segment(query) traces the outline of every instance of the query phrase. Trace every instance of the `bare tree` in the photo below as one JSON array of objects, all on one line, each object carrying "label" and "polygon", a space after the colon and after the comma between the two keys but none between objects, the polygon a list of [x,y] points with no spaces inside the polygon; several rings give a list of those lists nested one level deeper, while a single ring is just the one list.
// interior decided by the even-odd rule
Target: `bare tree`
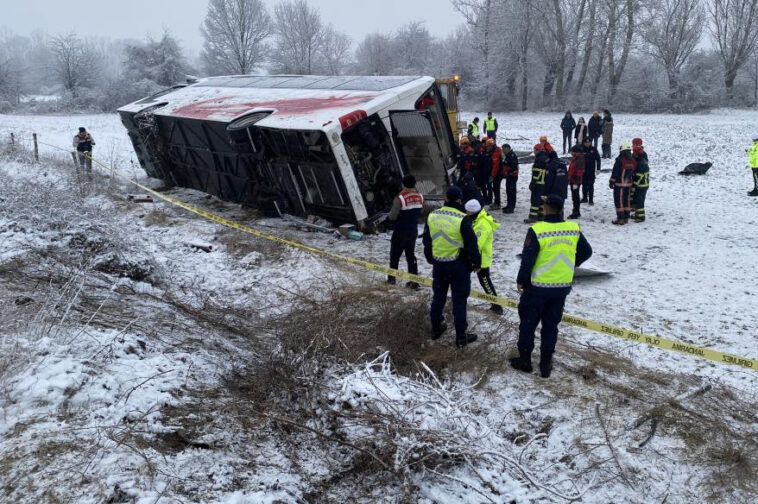
[{"label": "bare tree", "polygon": [[358,73],[366,75],[387,75],[392,68],[393,60],[391,52],[393,48],[391,37],[384,34],[374,33],[366,36],[356,49],[356,62]]},{"label": "bare tree", "polygon": [[314,67],[322,48],[325,29],[318,9],[309,5],[306,0],[286,0],[276,6],[274,10],[275,44],[271,58],[276,70],[283,73],[312,74]]},{"label": "bare tree", "polygon": [[60,83],[74,98],[78,97],[80,88],[91,84],[97,72],[97,58],[95,53],[85,42],[78,38],[74,33],[54,37],[50,42],[50,48],[53,56],[52,71]]},{"label": "bare tree", "polygon": [[428,65],[430,58],[430,53],[432,42],[432,38],[423,21],[412,21],[400,28],[394,37],[394,42],[396,58],[396,72],[406,74],[423,73]]},{"label": "bare tree", "polygon": [[201,28],[205,41],[201,57],[208,73],[217,75],[222,73],[239,74],[249,74],[264,61],[264,56],[267,48],[266,41],[271,34],[271,18],[263,0],[210,0],[206,17]]},{"label": "bare tree", "polygon": [[705,17],[699,0],[661,0],[657,2],[652,2],[649,12],[649,19],[642,33],[643,38],[648,45],[651,53],[665,68],[669,83],[670,97],[674,98],[678,95],[679,87],[679,75],[682,68],[689,58],[701,39]]},{"label": "bare tree", "polygon": [[490,103],[490,63],[492,48],[491,49],[493,34],[496,27],[493,18],[496,11],[496,0],[460,0],[453,2],[454,8],[460,12],[464,17],[474,34],[473,40],[477,55],[481,58],[483,71],[484,93],[484,101],[488,107]]},{"label": "bare tree", "polygon": [[[635,17],[639,7],[637,0],[607,0],[609,28],[608,53],[609,102],[613,103],[631,50],[636,28]],[[623,28],[624,38],[620,42],[620,54],[616,55],[618,50],[617,38]]]},{"label": "bare tree", "polygon": [[755,48],[758,37],[758,0],[710,0],[708,6],[711,22],[710,28],[712,36],[716,43],[724,66],[724,80],[727,93],[727,100],[731,102],[734,97],[733,87],[738,72]]},{"label": "bare tree", "polygon": [[326,72],[331,75],[341,75],[350,64],[350,54],[352,42],[348,36],[335,30],[330,24],[324,30],[322,39],[321,56],[319,62]]}]

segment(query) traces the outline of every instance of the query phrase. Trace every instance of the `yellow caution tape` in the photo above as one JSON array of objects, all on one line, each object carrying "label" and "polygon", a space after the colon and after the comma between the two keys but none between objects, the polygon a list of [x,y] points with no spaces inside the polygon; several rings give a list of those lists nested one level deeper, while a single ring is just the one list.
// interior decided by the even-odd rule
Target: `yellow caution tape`
[{"label": "yellow caution tape", "polygon": [[[364,269],[381,273],[430,287],[432,286],[432,279],[394,269],[363,260],[320,249],[257,230],[196,207],[173,197],[163,194],[115,172],[112,168],[92,157],[94,162],[118,177],[151,194],[160,199],[221,225],[241,231],[251,235],[348,264],[352,264]],[[567,324],[618,338],[684,354],[702,359],[741,367],[758,371],[758,360],[752,359],[656,336],[641,333],[570,315],[564,314],[561,321]],[[514,299],[491,295],[480,291],[472,290],[470,297],[508,308],[517,311],[519,302]],[[62,150],[66,150],[48,144],[44,144]]]}]

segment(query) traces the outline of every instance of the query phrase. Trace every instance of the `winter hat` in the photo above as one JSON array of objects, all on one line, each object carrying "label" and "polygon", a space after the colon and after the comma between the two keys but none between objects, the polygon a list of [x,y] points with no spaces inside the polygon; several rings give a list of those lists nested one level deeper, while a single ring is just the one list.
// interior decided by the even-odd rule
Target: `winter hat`
[{"label": "winter hat", "polygon": [[634,138],[632,141],[632,146],[642,146],[643,142],[644,141],[640,138]]},{"label": "winter hat", "polygon": [[477,199],[473,199],[468,201],[465,205],[465,209],[467,213],[471,214],[475,214],[481,211],[482,207],[480,203]]},{"label": "winter hat", "polygon": [[540,142],[546,142],[548,141],[548,137],[545,135],[541,135],[539,139]]},{"label": "winter hat", "polygon": [[559,195],[555,194],[551,194],[546,197],[545,204],[558,208],[563,208],[564,204],[564,199]]},{"label": "winter hat", "polygon": [[455,186],[450,186],[446,191],[446,197],[448,201],[458,201],[462,199],[463,195],[462,191],[459,187]]}]

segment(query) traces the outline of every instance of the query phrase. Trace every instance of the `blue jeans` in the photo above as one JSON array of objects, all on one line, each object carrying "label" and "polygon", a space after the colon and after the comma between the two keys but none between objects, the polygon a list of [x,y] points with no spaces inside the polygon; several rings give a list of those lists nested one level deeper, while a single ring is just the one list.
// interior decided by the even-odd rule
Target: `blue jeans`
[{"label": "blue jeans", "polygon": [[430,312],[432,331],[437,331],[444,319],[443,312],[447,299],[448,290],[452,289],[453,314],[456,334],[464,335],[467,328],[467,299],[470,293],[471,285],[470,271],[462,259],[450,262],[434,262],[433,269],[433,295]]}]

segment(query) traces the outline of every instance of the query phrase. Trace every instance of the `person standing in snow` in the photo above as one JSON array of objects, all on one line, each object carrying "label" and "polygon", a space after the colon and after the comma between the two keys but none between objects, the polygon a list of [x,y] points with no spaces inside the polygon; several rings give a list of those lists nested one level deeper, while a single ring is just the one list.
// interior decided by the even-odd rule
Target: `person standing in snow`
[{"label": "person standing in snow", "polygon": [[563,160],[558,157],[557,153],[553,151],[549,153],[548,158],[549,160],[546,167],[546,172],[544,189],[543,195],[558,195],[565,200],[567,196],[569,183],[567,166]]},{"label": "person standing in snow", "polygon": [[747,194],[750,196],[758,196],[758,131],[752,134],[753,146],[745,151],[748,152],[749,160],[749,166],[752,170],[753,179],[754,183],[754,189]]},{"label": "person standing in snow", "polygon": [[594,205],[594,186],[597,173],[599,173],[601,168],[601,157],[597,149],[592,144],[591,138],[588,135],[583,142],[585,162],[585,168],[582,186],[582,203],[589,203],[590,207]]},{"label": "person standing in snow", "polygon": [[461,173],[473,171],[475,164],[475,155],[470,140],[466,135],[460,139],[460,143],[458,155],[458,169]]},{"label": "person standing in snow", "polygon": [[542,137],[546,141],[534,146],[535,160],[532,167],[532,177],[529,186],[531,193],[530,211],[527,219],[524,220],[525,223],[532,223],[540,220],[542,213],[542,197],[544,193],[544,189],[547,169],[547,164],[549,160],[549,155],[552,150],[552,146],[549,151],[543,146],[547,145],[547,137]]},{"label": "person standing in snow", "polygon": [[576,219],[581,216],[580,209],[580,188],[582,184],[585,170],[585,161],[583,148],[577,145],[571,148],[572,159],[568,171],[568,179],[571,191],[573,206],[573,210],[569,218]]},{"label": "person standing in snow", "polygon": [[[401,256],[405,254],[409,274],[418,275],[417,260],[415,254],[415,250],[418,233],[418,223],[424,203],[424,197],[416,188],[416,178],[410,174],[403,177],[402,182],[402,189],[399,195],[394,200],[388,218],[396,223],[391,238],[390,257],[390,268],[397,270]],[[415,290],[419,290],[419,283],[410,280],[405,286]],[[397,282],[395,276],[389,275],[387,279],[388,283],[393,285]]]},{"label": "person standing in snow", "polygon": [[73,146],[76,150],[79,166],[82,170],[86,168],[87,175],[91,176],[92,164],[92,152],[95,142],[91,134],[87,131],[85,127],[80,127],[77,135],[74,136],[73,141]]},{"label": "person standing in snow", "polygon": [[614,125],[613,120],[610,111],[604,109],[604,114],[602,122],[602,135],[603,139],[602,146],[603,158],[611,159],[611,149]]},{"label": "person standing in snow", "polygon": [[631,145],[627,142],[620,144],[620,153],[615,161],[609,182],[609,186],[613,191],[617,216],[616,220],[611,222],[615,225],[623,225],[627,224],[630,216],[631,208],[630,194],[636,163],[631,151]]},{"label": "person standing in snow", "polygon": [[602,133],[602,120],[597,110],[595,110],[592,116],[589,121],[588,126],[588,132],[591,139],[592,139],[593,145],[596,149],[598,146],[598,140]]},{"label": "person standing in snow", "polygon": [[487,141],[487,146],[490,151],[491,164],[492,166],[489,181],[491,189],[491,197],[490,201],[494,200],[494,202],[491,206],[491,210],[497,210],[501,208],[500,202],[501,198],[501,188],[503,164],[503,153],[501,148],[497,146],[494,139],[490,138]]},{"label": "person standing in snow", "polygon": [[518,157],[509,144],[502,145],[503,157],[502,175],[506,182],[506,205],[502,212],[506,214],[512,214],[515,210],[517,191],[517,187],[519,172],[519,162]]},{"label": "person standing in snow", "polygon": [[488,112],[487,120],[485,118],[485,129],[488,139],[492,139],[496,142],[498,127],[499,126],[497,120],[493,116],[493,112]]},{"label": "person standing in snow", "polygon": [[424,254],[427,261],[433,265],[433,296],[430,309],[430,315],[433,340],[439,339],[447,328],[443,313],[447,298],[448,290],[452,291],[453,314],[456,333],[456,347],[460,348],[477,340],[477,335],[467,333],[467,300],[470,293],[471,282],[470,273],[481,269],[481,258],[471,220],[467,216],[461,203],[462,193],[458,187],[452,185],[446,190],[445,202],[443,206],[429,215],[423,234]]},{"label": "person standing in snow", "polygon": [[575,141],[575,145],[580,145],[581,147],[584,143],[585,138],[588,138],[588,130],[585,121],[584,117],[580,117],[580,118],[575,129],[574,135]]},{"label": "person standing in snow", "polygon": [[[482,207],[477,200],[471,200],[465,204],[465,209],[468,216],[473,221],[473,228],[477,238],[478,247],[481,257],[481,268],[477,273],[480,284],[486,293],[493,296],[498,296],[491,279],[490,270],[493,260],[493,250],[494,233],[501,225],[494,220]],[[503,307],[493,303],[490,310],[498,314],[503,314]]]},{"label": "person standing in snow", "polygon": [[480,138],[479,117],[475,117],[472,122],[468,126],[468,130],[467,134],[472,143],[475,141],[479,141]]},{"label": "person standing in snow", "polygon": [[644,222],[646,218],[645,209],[645,202],[646,196],[649,186],[649,167],[648,156],[644,149],[642,139],[636,137],[632,142],[633,155],[636,163],[636,167],[634,172],[631,199],[631,205],[633,213],[632,218],[636,223]]},{"label": "person standing in snow", "polygon": [[564,155],[567,151],[567,142],[569,149],[571,146],[572,134],[577,125],[577,124],[573,117],[571,112],[567,111],[560,125],[562,131],[563,151]]},{"label": "person standing in snow", "polygon": [[517,289],[521,295],[518,310],[520,321],[517,347],[519,356],[509,360],[513,368],[526,373],[532,373],[531,355],[534,349],[535,331],[538,325],[542,323],[539,370],[543,378],[550,377],[558,333],[558,325],[562,318],[566,298],[571,290],[575,268],[591,257],[592,249],[582,233],[579,224],[573,221],[563,221],[563,197],[551,194],[546,199],[544,207],[545,215],[544,221],[535,223],[527,233],[523,248],[520,268],[517,277]]},{"label": "person standing in snow", "polygon": [[478,155],[476,174],[476,181],[483,195],[485,204],[492,204],[493,194],[493,172],[500,167],[501,160],[500,157],[500,149],[496,147],[495,141],[489,137],[485,142],[483,142]]}]

